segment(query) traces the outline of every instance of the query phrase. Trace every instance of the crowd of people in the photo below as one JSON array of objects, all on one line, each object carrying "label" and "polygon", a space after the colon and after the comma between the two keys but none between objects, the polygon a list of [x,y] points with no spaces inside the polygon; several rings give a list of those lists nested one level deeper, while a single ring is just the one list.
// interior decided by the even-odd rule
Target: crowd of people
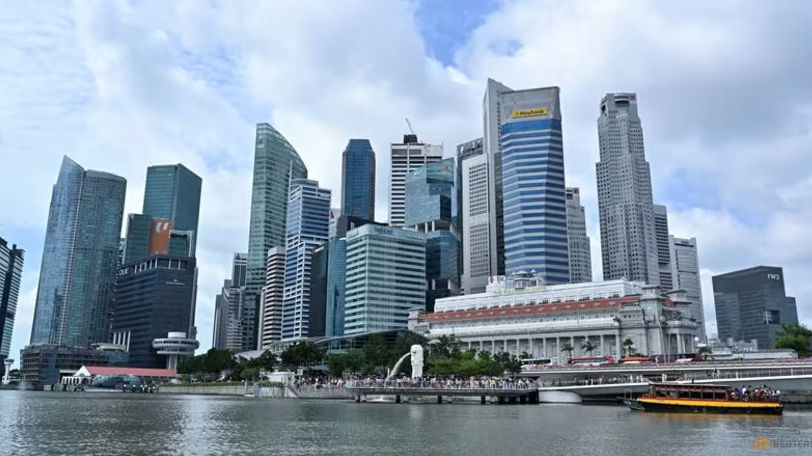
[{"label": "crowd of people", "polygon": [[421,378],[413,378],[403,377],[387,380],[382,377],[365,377],[348,380],[346,386],[351,387],[381,387],[404,388],[462,389],[501,389],[505,390],[530,389],[536,385],[534,381],[526,379],[509,377],[496,377],[442,378],[425,376]]},{"label": "crowd of people", "polygon": [[758,386],[758,385],[754,388],[750,385],[742,385],[741,387],[733,389],[730,394],[730,398],[733,400],[756,401],[780,401],[780,390],[774,390],[766,385]]}]

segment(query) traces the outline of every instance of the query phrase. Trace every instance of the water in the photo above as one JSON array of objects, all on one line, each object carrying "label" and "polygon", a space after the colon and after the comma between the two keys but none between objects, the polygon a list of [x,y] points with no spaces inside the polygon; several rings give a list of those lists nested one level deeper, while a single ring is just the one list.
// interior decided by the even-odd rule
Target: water
[{"label": "water", "polygon": [[[812,454],[812,412],[790,411],[779,417],[646,414],[632,412],[617,406],[543,405],[368,404],[345,401],[289,400],[136,394],[0,391],[0,446],[1,454],[95,454],[118,455],[151,454],[201,454],[350,455],[503,455],[571,454],[580,455],[671,455]],[[774,442],[769,451],[756,451],[753,442],[763,436]],[[807,440],[807,449],[775,447],[791,440]]]}]

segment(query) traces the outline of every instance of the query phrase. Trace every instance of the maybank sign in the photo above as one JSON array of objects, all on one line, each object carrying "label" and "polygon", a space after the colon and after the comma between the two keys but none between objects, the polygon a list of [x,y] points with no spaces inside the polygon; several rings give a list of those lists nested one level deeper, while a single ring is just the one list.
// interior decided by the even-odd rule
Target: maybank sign
[{"label": "maybank sign", "polygon": [[524,109],[516,110],[512,111],[511,118],[523,118],[530,117],[545,116],[549,114],[549,107],[538,107],[536,108]]}]

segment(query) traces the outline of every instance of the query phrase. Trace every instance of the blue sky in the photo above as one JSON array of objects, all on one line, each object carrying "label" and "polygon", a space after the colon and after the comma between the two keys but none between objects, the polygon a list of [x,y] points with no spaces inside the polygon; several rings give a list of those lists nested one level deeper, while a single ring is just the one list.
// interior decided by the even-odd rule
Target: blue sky
[{"label": "blue sky", "polygon": [[788,292],[797,297],[801,319],[812,323],[812,244],[807,233],[812,221],[812,68],[808,56],[810,6],[803,2],[779,1],[743,9],[739,2],[559,2],[540,0],[484,1],[259,1],[156,1],[56,1],[46,8],[35,2],[0,9],[0,201],[0,236],[26,249],[26,261],[12,349],[13,358],[29,338],[51,188],[64,153],[86,167],[120,174],[129,180],[125,212],[140,211],[146,166],[182,162],[204,178],[198,251],[200,275],[196,326],[204,349],[211,343],[213,299],[228,272],[232,252],[246,250],[254,124],[269,121],[286,136],[306,161],[312,178],[333,189],[338,203],[340,154],[349,138],[369,138],[378,156],[377,213],[385,220],[389,144],[403,135],[407,116],[422,140],[442,144],[450,157],[456,144],[481,136],[481,100],[488,76],[515,88],[561,86],[567,185],[581,187],[589,224],[595,277],[601,277],[594,162],[598,159],[596,122],[598,102],[607,91],[637,91],[656,203],[667,204],[673,235],[698,238],[707,318],[713,319],[711,275],[760,264],[784,266]]}]

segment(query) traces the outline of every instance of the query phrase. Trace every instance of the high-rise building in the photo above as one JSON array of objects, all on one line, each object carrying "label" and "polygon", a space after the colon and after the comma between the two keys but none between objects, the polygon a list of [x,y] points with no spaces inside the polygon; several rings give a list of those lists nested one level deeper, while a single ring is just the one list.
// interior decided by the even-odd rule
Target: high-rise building
[{"label": "high-rise building", "polygon": [[481,293],[485,291],[491,271],[490,251],[491,235],[488,183],[488,157],[484,152],[483,141],[481,138],[458,146],[459,189],[458,194],[460,199],[461,251],[462,258],[461,279],[462,292],[466,294]]},{"label": "high-rise building", "polygon": [[194,257],[181,256],[156,255],[123,265],[119,268],[116,280],[113,310],[113,340],[123,341],[129,354],[129,365],[135,367],[162,368],[167,365],[166,356],[160,355],[153,345],[154,339],[165,338],[169,332],[183,332],[191,338],[195,337],[195,328],[196,266]]},{"label": "high-rise building", "polygon": [[504,257],[504,273],[510,275],[523,271],[533,271],[547,284],[567,283],[570,279],[568,251],[566,203],[560,105],[558,87],[539,88],[514,91],[495,81],[489,79],[484,104],[484,146],[489,159],[489,201],[494,202],[488,206],[496,209],[490,215],[491,232],[496,232],[495,242],[491,238],[491,271],[500,274]]},{"label": "high-rise building", "polygon": [[325,304],[325,333],[326,337],[342,336],[344,332],[345,298],[346,262],[346,257],[347,243],[345,238],[330,239],[326,245],[329,251],[327,271],[327,280]]},{"label": "high-rise building", "polygon": [[456,196],[455,185],[456,174],[453,158],[449,158],[414,169],[406,177],[406,208],[405,227],[425,233],[426,245],[426,273],[427,289],[425,308],[433,311],[435,299],[444,297],[459,295],[459,239],[453,221],[453,201]]},{"label": "high-rise building", "polygon": [[672,275],[672,261],[670,253],[668,219],[666,206],[654,204],[653,207],[653,217],[655,232],[655,237],[657,249],[659,285],[662,290],[667,291],[674,289],[674,281]]},{"label": "high-rise building", "polygon": [[285,249],[281,247],[275,247],[268,250],[266,265],[266,281],[262,293],[262,303],[259,316],[259,349],[266,349],[273,343],[282,340],[282,322],[285,276]]},{"label": "high-rise building", "polygon": [[30,344],[51,344],[69,346],[87,346],[92,343],[105,342],[110,334],[109,307],[112,299],[126,187],[126,179],[112,174],[84,169],[68,157],[64,157],[57,182],[53,189],[43,253]]},{"label": "high-rise building", "polygon": [[669,236],[669,245],[671,265],[672,288],[686,291],[686,299],[691,300],[690,316],[699,322],[702,338],[706,338],[706,331],[703,302],[701,288],[700,271],[698,261],[696,238],[685,239]]},{"label": "high-rise building", "polygon": [[443,151],[442,145],[434,145],[418,142],[417,136],[413,134],[408,134],[403,136],[403,143],[391,143],[391,163],[389,197],[389,226],[402,227],[405,221],[406,175],[411,171],[421,166],[441,160]]},{"label": "high-rise building", "polygon": [[424,233],[374,225],[365,225],[347,233],[346,280],[346,292],[344,318],[344,334],[349,335],[389,329],[406,329],[409,309],[424,308],[426,293],[426,262]]},{"label": "high-rise building", "polygon": [[570,283],[592,282],[590,243],[587,233],[586,224],[585,210],[580,201],[580,190],[578,187],[570,188],[566,188],[567,210],[567,226],[569,253],[569,261]]},{"label": "high-rise building", "polygon": [[341,211],[343,215],[361,218],[374,221],[375,215],[375,183],[376,167],[375,154],[368,139],[350,139],[342,155]]},{"label": "high-rise building", "polygon": [[766,349],[775,347],[776,332],[780,330],[783,324],[798,324],[798,319],[795,298],[785,296],[783,269],[779,267],[758,266],[751,268],[718,275],[712,277],[718,334],[720,340],[731,338],[736,341],[743,340],[757,340],[759,348]]},{"label": "high-rise building", "polygon": [[24,250],[20,249],[15,245],[9,247],[6,240],[0,237],[0,362],[7,358],[9,354],[19,295],[24,257]]},{"label": "high-rise building", "polygon": [[182,164],[148,166],[142,213],[150,218],[170,220],[174,230],[191,232],[190,238],[191,242],[190,254],[185,256],[195,256],[197,238],[202,179]]},{"label": "high-rise building", "polygon": [[282,324],[282,339],[287,340],[308,337],[310,330],[310,297],[312,253],[315,248],[328,240],[328,231],[331,191],[319,187],[318,182],[304,179],[298,179],[291,182],[290,195],[287,207],[287,237],[285,267],[285,279]]},{"label": "high-rise building", "polygon": [[231,279],[226,279],[221,290],[221,293],[216,296],[214,321],[213,348],[220,349],[239,351],[243,349],[243,333],[241,313],[244,307],[243,303],[245,292],[245,287],[234,287]]},{"label": "high-rise building", "polygon": [[649,163],[645,159],[642,128],[637,109],[636,93],[609,93],[601,100],[598,122],[600,161],[596,164],[603,272],[603,280],[626,279],[660,286],[658,253],[654,221],[654,213]]},{"label": "high-rise building", "polygon": [[247,268],[247,253],[235,252],[233,257],[232,268],[232,280],[233,286],[240,287],[246,286]]},{"label": "high-rise building", "polygon": [[261,290],[265,283],[266,273],[266,261],[268,250],[274,247],[282,247],[286,245],[286,226],[289,191],[292,181],[307,178],[307,168],[295,150],[283,136],[267,123],[257,124],[252,191],[246,287],[246,294],[242,314],[246,331],[250,336],[243,341],[245,350],[256,349],[257,319]]},{"label": "high-rise building", "polygon": [[329,257],[333,254],[329,250],[329,240],[314,249],[312,255],[311,281],[309,311],[309,322],[308,337],[323,337],[326,333],[326,311],[328,280],[329,262]]}]

